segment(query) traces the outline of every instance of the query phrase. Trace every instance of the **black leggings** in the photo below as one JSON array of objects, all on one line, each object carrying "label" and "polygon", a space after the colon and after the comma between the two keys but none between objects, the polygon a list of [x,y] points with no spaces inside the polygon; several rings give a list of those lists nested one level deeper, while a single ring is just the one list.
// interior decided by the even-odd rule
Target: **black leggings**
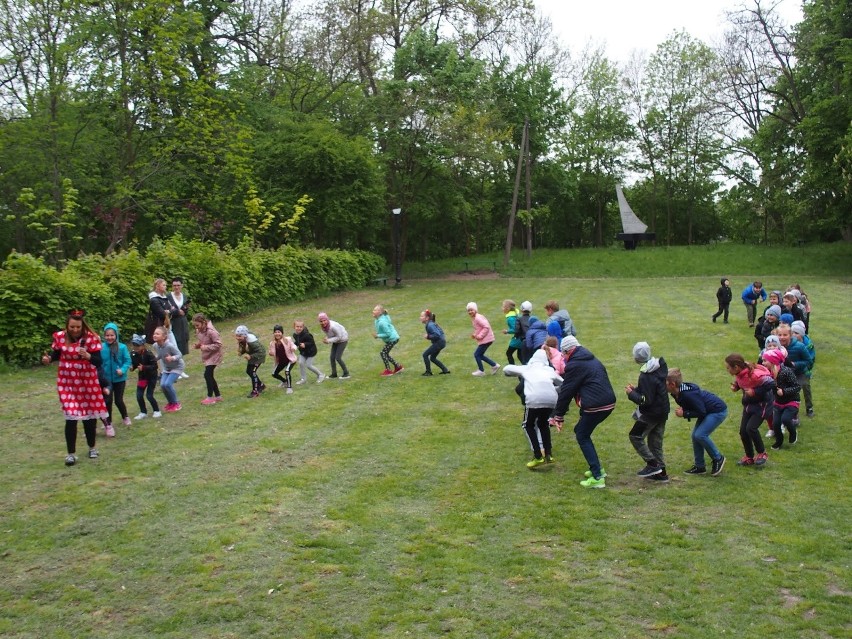
[{"label": "black leggings", "polygon": [[521,349],[515,347],[509,346],[506,351],[507,360],[510,365],[514,365],[515,363],[514,356],[513,358],[514,353],[518,353],[520,358]]},{"label": "black leggings", "polygon": [[[67,450],[70,455],[76,453],[76,442],[78,430],[77,427],[77,420],[66,420],[65,425],[65,434]],[[88,419],[83,421],[84,432],[87,443],[90,448],[94,448],[96,444],[96,427],[97,419]]]},{"label": "black leggings", "polygon": [[252,382],[252,391],[256,393],[260,392],[263,385],[257,373],[259,368],[259,364],[253,363],[249,361],[246,367],[246,375],[249,376]]},{"label": "black leggings", "polygon": [[[285,384],[286,388],[292,388],[291,370],[295,362],[291,362],[287,359],[286,363],[281,364],[277,364],[272,373],[272,377]],[[282,371],[284,372],[284,377],[280,376]]]},{"label": "black leggings", "polygon": [[205,365],[204,376],[207,388],[207,397],[220,397],[220,391],[217,383],[214,377],[214,371],[217,365]]},{"label": "black leggings", "polygon": [[104,396],[108,414],[108,422],[112,424],[112,414],[113,400],[118,409],[122,418],[123,419],[127,418],[128,414],[124,399],[124,394],[126,385],[126,381],[114,382],[112,385],[112,392]]},{"label": "black leggings", "polygon": [[[765,447],[759,429],[761,424],[764,420],[764,415],[762,411],[751,413],[744,410],[742,415],[740,429],[740,434],[746,456],[751,458],[755,456],[755,451],[759,454],[765,453]],[[778,425],[779,430],[781,425]]]},{"label": "black leggings", "polygon": [[154,396],[154,392],[156,385],[156,381],[149,381],[146,387],[142,387],[137,385],[136,396],[139,407],[142,414],[147,414],[147,408],[145,402],[145,398],[146,396],[154,412],[159,412],[159,406]]}]

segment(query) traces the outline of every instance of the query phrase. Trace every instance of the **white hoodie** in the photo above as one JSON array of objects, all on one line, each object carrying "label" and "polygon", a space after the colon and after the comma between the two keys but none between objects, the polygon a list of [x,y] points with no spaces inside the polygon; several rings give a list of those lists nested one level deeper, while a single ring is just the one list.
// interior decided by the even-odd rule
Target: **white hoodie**
[{"label": "white hoodie", "polygon": [[558,395],[557,387],[561,386],[563,380],[550,365],[546,353],[539,348],[533,354],[527,365],[508,365],[503,368],[504,374],[508,376],[517,376],[524,379],[524,393],[526,406],[530,408],[552,408],[556,406]]}]

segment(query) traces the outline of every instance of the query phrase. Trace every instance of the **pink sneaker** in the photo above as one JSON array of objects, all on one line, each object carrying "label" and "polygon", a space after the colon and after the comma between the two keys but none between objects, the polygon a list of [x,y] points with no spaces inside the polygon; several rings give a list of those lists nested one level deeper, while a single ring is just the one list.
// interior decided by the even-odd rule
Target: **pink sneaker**
[{"label": "pink sneaker", "polygon": [[172,412],[177,412],[181,410],[182,406],[180,402],[179,402],[172,405]]},{"label": "pink sneaker", "polygon": [[128,426],[132,425],[131,424],[131,420],[129,416],[125,417],[124,417],[122,421],[123,425]]},{"label": "pink sneaker", "polygon": [[223,401],[223,397],[221,396],[217,396],[213,398],[215,402],[219,402]]},{"label": "pink sneaker", "polygon": [[105,423],[105,432],[107,437],[115,437],[115,432],[113,427],[112,424],[107,423],[106,425]]},{"label": "pink sneaker", "polygon": [[167,403],[163,409],[163,412],[171,412],[173,411],[172,404],[168,403],[168,405]]},{"label": "pink sneaker", "polygon": [[391,376],[395,373],[394,372],[388,369],[385,369],[381,374],[381,376]]},{"label": "pink sneaker", "polygon": [[201,402],[202,405],[211,405],[217,403],[216,399],[212,397],[208,397],[204,399]]}]

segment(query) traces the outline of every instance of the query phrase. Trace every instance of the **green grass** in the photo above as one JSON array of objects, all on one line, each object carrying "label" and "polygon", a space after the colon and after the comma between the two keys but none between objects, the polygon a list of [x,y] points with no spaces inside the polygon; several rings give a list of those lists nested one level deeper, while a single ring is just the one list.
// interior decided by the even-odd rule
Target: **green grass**
[{"label": "green grass", "polygon": [[[0,637],[530,637],[848,637],[850,632],[850,472],[845,437],[851,417],[848,267],[820,277],[785,262],[749,272],[723,260],[709,260],[702,276],[674,277],[697,266],[669,262],[665,251],[639,251],[642,268],[666,277],[580,277],[562,262],[575,256],[548,253],[527,263],[527,278],[407,279],[404,288],[371,289],[274,309],[218,325],[227,342],[226,364],[217,373],[227,401],[205,408],[199,358],[189,355],[191,378],[177,384],[184,411],[119,430],[115,440],[98,439],[102,458],[67,469],[53,368],[9,373],[0,377],[5,462],[0,489],[3,581],[0,590]],[[577,416],[572,407],[565,432],[553,438],[557,463],[531,473],[514,383],[502,375],[475,379],[465,302],[473,300],[499,329],[501,301],[531,299],[538,309],[551,296],[563,302],[578,326],[580,340],[606,364],[620,403],[596,433],[595,442],[609,474],[606,490],[586,491],[578,485],[586,466],[569,430]],[[798,279],[814,301],[813,331],[819,354],[813,385],[817,417],[803,422],[799,446],[774,453],[764,470],[739,468],[738,405],[722,360],[731,350],[756,355],[742,305],[734,301],[730,325],[710,323],[719,276],[730,276],[736,289],[758,275],[771,290]],[[728,400],[732,414],[713,437],[730,460],[721,478],[690,477],[681,472],[691,464],[690,425],[672,416],[665,439],[672,483],[660,486],[634,476],[641,463],[627,440],[632,406],[621,390],[638,375],[630,349],[640,338],[695,382]],[[268,342],[272,325],[305,318],[314,332],[320,309],[347,325],[352,339],[345,355],[354,379],[299,386],[290,397],[272,386],[268,364],[262,370],[269,390],[255,401],[244,398],[249,386],[229,331],[245,322]],[[451,341],[442,358],[454,374],[422,379],[420,309],[432,308]],[[370,337],[374,304],[386,304],[402,337],[393,354],[407,366],[399,376],[380,380],[379,344]],[[501,337],[488,354],[502,362],[506,339]],[[328,373],[326,346],[316,363]]]}]

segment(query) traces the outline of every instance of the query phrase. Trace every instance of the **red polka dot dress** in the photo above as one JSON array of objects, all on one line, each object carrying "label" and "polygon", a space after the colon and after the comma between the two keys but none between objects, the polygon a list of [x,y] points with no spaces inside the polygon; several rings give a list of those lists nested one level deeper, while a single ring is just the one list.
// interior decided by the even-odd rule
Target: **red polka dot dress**
[{"label": "red polka dot dress", "polygon": [[[98,377],[97,367],[81,357],[77,351],[80,342],[68,342],[64,331],[59,331],[53,334],[52,349],[60,352],[57,380],[57,389],[64,415],[66,420],[86,420],[104,418],[108,415]],[[90,353],[100,352],[102,348],[101,338],[89,332],[85,337],[86,350]]]}]

